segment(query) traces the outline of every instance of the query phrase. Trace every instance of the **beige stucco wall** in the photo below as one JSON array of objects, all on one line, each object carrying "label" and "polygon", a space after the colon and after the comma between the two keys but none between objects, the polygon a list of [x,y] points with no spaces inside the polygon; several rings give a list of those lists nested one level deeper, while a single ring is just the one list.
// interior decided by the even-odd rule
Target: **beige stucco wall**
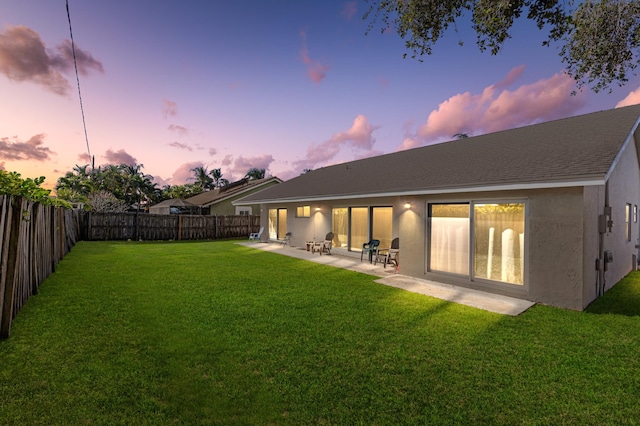
[{"label": "beige stucco wall", "polygon": [[[608,192],[609,204],[612,210],[613,227],[610,233],[605,234],[604,243],[604,248],[613,252],[613,262],[608,265],[608,269],[605,275],[605,291],[609,289],[633,269],[632,256],[638,253],[637,245],[639,236],[638,222],[631,221],[631,241],[626,241],[625,228],[625,212],[626,204],[640,206],[640,172],[638,168],[638,151],[637,142],[630,141],[611,174],[608,184]],[[638,132],[636,132],[636,141],[638,138]],[[586,303],[592,301],[587,299]]]}]

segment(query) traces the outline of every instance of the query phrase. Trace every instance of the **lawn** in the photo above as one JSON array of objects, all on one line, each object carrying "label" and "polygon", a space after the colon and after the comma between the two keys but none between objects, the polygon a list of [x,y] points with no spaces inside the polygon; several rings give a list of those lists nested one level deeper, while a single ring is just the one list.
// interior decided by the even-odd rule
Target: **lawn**
[{"label": "lawn", "polygon": [[80,242],[14,320],[11,337],[0,343],[0,425],[215,424],[225,425],[310,424],[378,425],[401,424],[579,425],[636,424],[640,417],[640,274],[633,273],[584,313],[537,305],[519,317],[508,317],[376,284],[374,277],[257,250],[228,241],[155,243],[123,242]]}]

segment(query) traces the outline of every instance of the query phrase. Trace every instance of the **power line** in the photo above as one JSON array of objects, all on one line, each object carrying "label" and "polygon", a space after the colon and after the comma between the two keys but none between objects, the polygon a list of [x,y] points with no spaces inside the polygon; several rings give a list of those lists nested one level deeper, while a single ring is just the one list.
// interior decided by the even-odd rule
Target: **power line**
[{"label": "power line", "polygon": [[69,9],[69,4],[68,0],[66,0],[66,8],[68,19],[71,42],[72,52],[74,63],[77,84],[79,100],[82,117],[85,138],[87,150],[91,163],[92,171],[94,168],[94,163],[93,158],[90,150],[84,111],[80,87],[79,75],[78,71],[75,47],[72,31],[71,21]]}]

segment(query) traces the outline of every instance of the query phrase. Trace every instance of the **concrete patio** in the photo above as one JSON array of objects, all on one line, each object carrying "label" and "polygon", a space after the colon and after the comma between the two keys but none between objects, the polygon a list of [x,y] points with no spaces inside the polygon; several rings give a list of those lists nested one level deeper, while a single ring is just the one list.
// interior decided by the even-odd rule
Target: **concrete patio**
[{"label": "concrete patio", "polygon": [[450,285],[406,276],[402,275],[391,266],[384,267],[379,263],[375,265],[365,260],[361,262],[359,254],[348,252],[329,255],[321,255],[307,251],[304,247],[291,247],[276,243],[266,243],[244,242],[240,244],[257,249],[297,258],[364,273],[380,277],[374,282],[429,296],[500,314],[516,316],[525,311],[535,304],[534,302]]}]

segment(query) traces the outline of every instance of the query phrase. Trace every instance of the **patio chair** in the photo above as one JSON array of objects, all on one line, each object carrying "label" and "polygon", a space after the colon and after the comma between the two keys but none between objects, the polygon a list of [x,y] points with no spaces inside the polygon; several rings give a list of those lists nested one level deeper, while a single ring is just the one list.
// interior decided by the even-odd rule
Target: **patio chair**
[{"label": "patio chair", "polygon": [[391,243],[391,247],[387,248],[378,249],[375,256],[374,266],[379,261],[383,263],[385,269],[387,264],[394,264],[397,268],[399,265],[399,238],[394,238]]},{"label": "patio chair", "polygon": [[368,242],[363,244],[361,255],[361,262],[365,253],[368,253],[368,259],[371,264],[373,256],[373,255],[377,250],[378,247],[380,243],[380,241],[376,239],[373,239]]},{"label": "patio chair", "polygon": [[332,244],[334,235],[332,231],[326,234],[324,241],[316,242],[313,245],[311,249],[312,253],[318,251],[321,256],[322,253],[331,254]]},{"label": "patio chair", "polygon": [[260,241],[262,233],[263,233],[264,229],[264,227],[261,227],[258,233],[250,233],[249,238],[250,241]]},{"label": "patio chair", "polygon": [[283,246],[286,246],[288,243],[290,247],[291,245],[291,238],[292,234],[291,232],[287,232],[285,235],[285,237],[281,242]]}]

